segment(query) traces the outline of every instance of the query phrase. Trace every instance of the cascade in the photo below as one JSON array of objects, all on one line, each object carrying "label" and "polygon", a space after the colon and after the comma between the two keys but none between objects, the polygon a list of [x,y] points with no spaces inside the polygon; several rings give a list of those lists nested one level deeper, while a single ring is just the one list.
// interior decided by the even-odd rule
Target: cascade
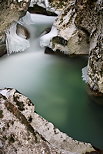
[{"label": "cascade", "polygon": [[[17,35],[16,33],[17,23],[15,22],[14,22],[7,31],[6,34],[6,42],[7,52],[9,56],[11,53],[24,51],[26,49],[30,47],[30,44],[29,39],[23,38]],[[45,15],[33,14],[29,14],[31,13],[27,12],[26,15],[19,20],[18,23],[22,25],[25,27],[25,26],[34,24],[37,25],[43,24],[47,26],[44,26],[44,29],[50,25],[50,27],[53,23],[56,17],[51,16],[49,17]],[[35,26],[34,27],[35,29]]]}]

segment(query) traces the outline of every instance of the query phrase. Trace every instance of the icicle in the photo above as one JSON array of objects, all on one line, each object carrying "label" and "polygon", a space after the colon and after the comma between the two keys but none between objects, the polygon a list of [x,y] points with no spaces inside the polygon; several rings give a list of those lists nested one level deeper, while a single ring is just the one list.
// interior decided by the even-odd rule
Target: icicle
[{"label": "icicle", "polygon": [[87,66],[83,68],[82,71],[82,76],[83,82],[84,80],[87,84],[88,82],[88,77],[87,70]]},{"label": "icicle", "polygon": [[8,55],[14,52],[19,52],[23,51],[29,47],[30,47],[29,40],[25,39],[21,37],[16,34],[16,29],[17,23],[16,22],[12,24],[10,28],[10,29],[7,30],[6,35],[6,41],[7,53]]}]

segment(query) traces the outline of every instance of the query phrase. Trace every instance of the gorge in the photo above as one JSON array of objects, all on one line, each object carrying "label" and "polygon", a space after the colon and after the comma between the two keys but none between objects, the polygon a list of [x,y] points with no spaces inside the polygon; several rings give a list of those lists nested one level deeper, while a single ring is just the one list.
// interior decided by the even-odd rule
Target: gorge
[{"label": "gorge", "polygon": [[94,146],[98,148],[103,150],[103,132],[102,134],[103,126],[102,122],[103,120],[103,107],[95,104],[95,100],[91,99],[86,90],[86,86],[82,79],[82,68],[86,66],[88,61],[87,56],[83,56],[67,57],[64,56],[44,54],[44,48],[40,48],[40,38],[44,35],[42,34],[46,29],[51,27],[56,17],[45,16],[43,15],[33,14],[34,18],[31,19],[37,18],[37,20],[32,20],[33,23],[29,23],[25,25],[28,30],[30,34],[30,40],[29,38],[30,47],[24,51],[19,53],[12,54],[9,56],[5,55],[0,58],[0,89],[7,88],[14,88],[16,89],[31,99],[31,100],[36,106],[36,112],[38,113],[46,119],[51,122],[58,128],[62,131],[66,133],[73,138],[77,140],[90,143]]}]

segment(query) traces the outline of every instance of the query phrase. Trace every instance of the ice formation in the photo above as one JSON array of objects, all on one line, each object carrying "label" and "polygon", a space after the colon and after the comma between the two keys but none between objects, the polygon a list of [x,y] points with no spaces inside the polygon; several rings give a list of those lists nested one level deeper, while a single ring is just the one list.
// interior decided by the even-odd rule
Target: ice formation
[{"label": "ice formation", "polygon": [[[30,45],[29,40],[26,39],[17,35],[16,32],[16,28],[17,24],[16,22],[12,24],[10,28],[10,29],[7,30],[6,34],[7,38],[6,36],[6,41],[7,51],[8,55],[14,52],[16,52],[23,51],[29,47],[30,47]],[[36,25],[40,25],[40,24],[44,25],[51,26],[55,20],[56,17],[54,16],[49,16],[37,14],[32,14],[28,12],[27,11],[26,15],[19,20],[18,23],[25,26],[25,25],[29,25],[34,24],[34,26]],[[52,28],[52,31],[48,34],[45,35],[43,39],[43,37],[40,39],[44,41],[40,44],[44,44],[42,43],[44,42],[49,42],[47,43],[45,44],[48,44],[49,43],[50,39],[57,34],[56,29],[54,28]],[[42,46],[44,45],[40,45]]]},{"label": "ice formation", "polygon": [[49,8],[49,1],[47,0],[31,0],[30,6],[33,7],[34,4],[37,4],[43,7]]},{"label": "ice formation", "polygon": [[29,47],[30,47],[29,40],[26,39],[21,37],[16,34],[16,29],[17,23],[16,22],[12,24],[10,28],[10,29],[7,30],[6,35],[6,41],[7,53],[8,55],[14,52],[18,52],[23,51]]},{"label": "ice formation", "polygon": [[40,45],[41,47],[45,47],[50,45],[50,41],[51,41],[53,37],[57,36],[57,34],[58,32],[56,27],[54,26],[52,26],[52,28],[50,32],[40,38]]},{"label": "ice formation", "polygon": [[38,14],[32,14],[28,12],[27,12],[25,16],[20,19],[19,22],[20,23],[24,25],[27,24],[27,25],[34,24],[34,25],[37,24],[45,24],[50,25],[48,24],[52,25],[56,18],[55,16],[49,16]]},{"label": "ice formation", "polygon": [[88,70],[87,66],[83,68],[82,71],[82,79],[87,83],[88,83],[88,79],[89,81],[88,76]]}]

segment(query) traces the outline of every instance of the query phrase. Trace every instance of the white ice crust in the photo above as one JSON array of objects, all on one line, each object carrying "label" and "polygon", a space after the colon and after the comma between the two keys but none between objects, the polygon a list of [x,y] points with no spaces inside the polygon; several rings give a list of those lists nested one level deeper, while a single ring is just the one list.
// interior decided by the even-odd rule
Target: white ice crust
[{"label": "white ice crust", "polygon": [[6,41],[7,53],[8,55],[14,52],[19,52],[23,51],[28,48],[30,47],[29,40],[26,39],[21,37],[16,34],[16,29],[17,23],[16,22],[12,24],[10,28],[10,29],[7,30],[6,35]]}]

